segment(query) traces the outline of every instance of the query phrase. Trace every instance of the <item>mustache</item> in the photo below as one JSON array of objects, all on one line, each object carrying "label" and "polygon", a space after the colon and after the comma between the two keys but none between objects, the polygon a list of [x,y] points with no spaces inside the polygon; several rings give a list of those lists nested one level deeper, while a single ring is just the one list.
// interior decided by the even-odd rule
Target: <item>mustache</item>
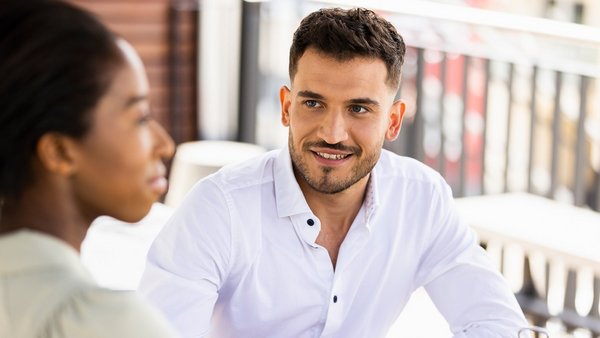
[{"label": "mustache", "polygon": [[308,142],[303,145],[303,150],[310,151],[314,147],[334,150],[354,153],[359,156],[363,151],[358,147],[348,146],[341,143],[331,144],[321,140],[322,141],[318,141]]}]

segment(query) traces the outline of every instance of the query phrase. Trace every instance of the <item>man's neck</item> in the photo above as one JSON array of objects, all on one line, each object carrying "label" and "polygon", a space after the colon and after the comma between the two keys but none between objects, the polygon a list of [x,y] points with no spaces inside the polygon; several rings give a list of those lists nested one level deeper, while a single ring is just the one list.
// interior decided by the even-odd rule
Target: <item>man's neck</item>
[{"label": "man's neck", "polygon": [[369,174],[344,191],[334,194],[327,194],[316,191],[303,181],[300,185],[309,206],[313,212],[320,220],[321,228],[316,243],[327,249],[332,263],[333,269],[335,270],[338,256],[341,245],[344,240],[362,205],[366,191],[370,175]]},{"label": "man's neck", "polygon": [[321,221],[322,227],[326,227],[335,232],[347,232],[359,211],[363,202],[367,187],[370,175],[367,175],[350,187],[341,192],[333,194],[322,193],[315,190],[305,182],[300,182],[300,187],[311,210]]}]

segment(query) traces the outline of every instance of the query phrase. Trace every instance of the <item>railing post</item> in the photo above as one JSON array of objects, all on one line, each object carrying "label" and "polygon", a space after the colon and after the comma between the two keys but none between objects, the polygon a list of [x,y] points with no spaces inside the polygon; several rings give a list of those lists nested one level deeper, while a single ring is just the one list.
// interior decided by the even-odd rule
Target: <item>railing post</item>
[{"label": "railing post", "polygon": [[416,89],[416,105],[414,121],[412,126],[413,127],[407,130],[407,140],[408,144],[407,152],[407,156],[420,160],[423,160],[423,126],[424,122],[423,117],[423,95],[424,97],[423,88],[424,64],[424,50],[421,48],[417,48],[417,71],[415,83]]},{"label": "railing post", "polygon": [[507,121],[506,136],[505,157],[504,180],[504,192],[509,192],[509,186],[508,182],[509,178],[509,168],[511,163],[510,158],[510,154],[511,146],[510,148],[511,132],[512,114],[513,110],[512,106],[513,98],[513,84],[515,69],[514,63],[509,63],[509,73],[507,86],[508,92],[508,102]]},{"label": "railing post", "polygon": [[577,134],[575,150],[575,168],[574,197],[575,195],[574,204],[577,206],[582,206],[586,203],[585,193],[586,195],[585,183],[586,185],[584,168],[587,164],[586,143],[586,137],[585,139],[586,132],[585,128],[587,108],[587,100],[588,78],[584,76],[580,76],[580,102],[579,117],[577,125]]},{"label": "railing post", "polygon": [[256,143],[256,121],[259,92],[262,83],[259,68],[259,44],[261,1],[242,1],[242,18],[240,71],[239,106],[238,141],[252,143]]},{"label": "railing post", "polygon": [[466,55],[463,55],[463,79],[462,98],[463,106],[462,113],[461,140],[461,152],[459,168],[459,179],[457,197],[462,197],[465,195],[466,175],[467,156],[466,135],[466,121],[469,89],[468,80],[469,82],[469,77],[470,57]]},{"label": "railing post", "polygon": [[[576,271],[570,268],[567,275],[567,281],[565,289],[564,302],[563,313],[565,316],[572,313],[576,313],[575,300],[576,295],[577,279]],[[571,331],[577,327],[573,326],[569,321],[563,321],[568,331]]]},{"label": "railing post", "polygon": [[530,120],[529,150],[528,161],[527,184],[527,192],[532,193],[533,191],[532,179],[533,177],[533,166],[535,145],[535,141],[537,118],[537,100],[536,96],[537,92],[537,79],[538,67],[534,65],[531,80],[531,85]]},{"label": "railing post", "polygon": [[553,198],[557,189],[559,178],[558,166],[560,157],[561,131],[561,109],[562,77],[562,72],[556,72],[555,85],[555,95],[553,116],[552,129],[552,141],[551,150],[552,154],[551,161],[551,169],[550,171],[551,175],[550,188],[546,197]]},{"label": "railing post", "polygon": [[439,100],[439,122],[440,142],[438,168],[439,173],[443,176],[445,175],[446,156],[445,155],[445,135],[444,130],[445,108],[446,87],[447,71],[447,53],[441,52],[442,56],[440,63],[440,76],[441,88]]},{"label": "railing post", "polygon": [[480,170],[481,174],[479,183],[480,185],[480,194],[485,194],[485,187],[486,157],[487,135],[488,130],[487,126],[488,116],[488,104],[489,86],[491,75],[491,65],[489,59],[484,59],[484,79],[485,79],[482,110],[482,118],[483,128],[481,136],[482,140],[481,153],[481,165]]}]

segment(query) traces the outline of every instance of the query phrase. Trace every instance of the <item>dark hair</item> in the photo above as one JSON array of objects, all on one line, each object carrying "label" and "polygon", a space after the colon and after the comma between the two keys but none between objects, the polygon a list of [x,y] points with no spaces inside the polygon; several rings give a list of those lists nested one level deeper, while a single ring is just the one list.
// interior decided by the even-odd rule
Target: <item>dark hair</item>
[{"label": "dark hair", "polygon": [[300,25],[294,34],[289,57],[289,75],[292,80],[297,70],[297,63],[300,58],[309,47],[331,56],[341,61],[348,60],[358,56],[379,58],[385,63],[388,73],[387,81],[393,88],[397,88],[400,82],[401,68],[404,60],[405,48],[404,41],[393,25],[370,10],[359,8],[346,10],[338,8],[328,8],[319,10],[308,15],[301,21]]},{"label": "dark hair", "polygon": [[0,198],[17,198],[31,179],[30,161],[35,155],[35,148],[41,136],[48,132],[58,132],[77,138],[83,137],[91,127],[91,112],[110,85],[116,69],[124,60],[116,44],[116,37],[90,13],[64,2],[48,0],[3,0],[0,10]]}]

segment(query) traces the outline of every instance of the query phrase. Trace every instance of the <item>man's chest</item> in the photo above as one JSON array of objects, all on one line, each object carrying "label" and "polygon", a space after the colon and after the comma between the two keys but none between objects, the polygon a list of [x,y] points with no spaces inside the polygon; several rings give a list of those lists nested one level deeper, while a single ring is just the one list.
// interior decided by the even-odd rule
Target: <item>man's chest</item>
[{"label": "man's chest", "polygon": [[[254,332],[260,331],[260,327],[270,327],[287,323],[292,326],[288,330],[297,330],[293,336],[317,337],[314,333],[360,317],[369,314],[393,317],[399,312],[412,292],[415,267],[414,255],[393,254],[400,251],[389,247],[389,242],[370,237],[365,240],[352,240],[351,236],[340,242],[337,267],[334,271],[328,248],[317,243],[307,243],[297,236],[286,236],[284,241],[264,234],[260,248],[250,263],[237,273],[220,293],[220,299],[227,300],[220,305],[231,310],[229,321],[230,325],[241,326],[239,331]],[[350,327],[359,323],[345,324]],[[304,323],[294,329],[299,322]]]}]

